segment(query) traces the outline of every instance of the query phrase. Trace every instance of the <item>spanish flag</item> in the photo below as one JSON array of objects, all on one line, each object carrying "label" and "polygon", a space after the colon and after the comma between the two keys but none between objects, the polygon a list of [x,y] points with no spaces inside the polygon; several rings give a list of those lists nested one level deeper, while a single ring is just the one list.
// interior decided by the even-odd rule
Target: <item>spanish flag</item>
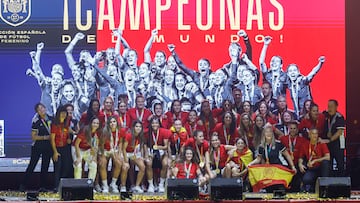
[{"label": "spanish flag", "polygon": [[279,185],[279,184],[283,185],[287,188],[292,179],[292,178],[295,173],[291,170],[281,165],[275,164],[261,164],[257,165],[253,165],[248,167],[249,176],[249,180],[254,192],[259,192],[260,189],[268,187],[274,185]]},{"label": "spanish flag", "polygon": [[245,147],[244,152],[240,153],[236,150],[233,153],[231,158],[229,157],[227,161],[228,163],[231,160],[235,162],[236,164],[240,164],[240,162],[245,167],[247,167],[250,162],[253,161],[253,154],[251,150]]}]

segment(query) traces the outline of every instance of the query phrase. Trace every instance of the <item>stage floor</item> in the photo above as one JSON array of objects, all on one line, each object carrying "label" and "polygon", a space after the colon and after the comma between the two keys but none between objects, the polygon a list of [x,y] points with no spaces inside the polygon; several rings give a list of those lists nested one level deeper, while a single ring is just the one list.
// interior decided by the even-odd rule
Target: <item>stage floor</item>
[{"label": "stage floor", "polygon": [[[276,203],[295,202],[299,203],[302,202],[324,202],[322,201],[331,202],[360,202],[360,191],[352,191],[351,198],[347,199],[342,198],[336,199],[319,199],[316,194],[302,193],[291,193],[287,194],[285,199],[274,199],[273,194],[269,193],[243,193],[243,200],[231,200],[211,201],[209,196],[201,196],[201,199],[197,200],[174,200],[170,202],[195,202],[199,203],[206,202],[278,202]],[[104,203],[111,202],[118,202],[119,200],[123,200],[131,202],[168,202],[165,193],[146,194],[146,193],[140,195],[138,194],[133,194],[131,198],[121,199],[120,194],[108,194],[94,193],[94,200],[79,200],[75,202],[82,202],[80,203],[100,202]],[[0,201],[15,202],[31,201],[36,202],[64,202],[66,201],[61,201],[60,196],[58,193],[43,192],[39,193],[37,199],[27,199],[27,195],[35,192],[2,191],[0,191]]]}]

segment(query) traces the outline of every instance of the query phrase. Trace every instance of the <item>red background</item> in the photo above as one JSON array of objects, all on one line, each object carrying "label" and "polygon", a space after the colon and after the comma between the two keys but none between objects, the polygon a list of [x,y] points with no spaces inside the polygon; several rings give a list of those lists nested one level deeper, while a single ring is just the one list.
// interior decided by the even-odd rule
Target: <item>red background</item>
[{"label": "red background", "polygon": [[[258,60],[263,43],[255,42],[256,35],[269,35],[273,37],[267,53],[266,61],[268,65],[272,55],[280,55],[284,60],[283,71],[291,63],[297,63],[302,74],[307,75],[318,62],[318,58],[322,55],[326,56],[326,62],[311,84],[313,100],[320,105],[320,110],[325,110],[327,106],[327,100],[333,98],[339,101],[339,111],[345,115],[346,104],[345,99],[345,2],[341,0],[312,0],[294,1],[278,0],[284,11],[284,27],[278,31],[270,30],[268,23],[269,12],[275,12],[275,19],[277,24],[278,15],[277,10],[268,0],[259,1],[262,7],[264,30],[258,30],[256,21],[253,22],[252,30],[246,30],[249,0],[240,0],[241,16],[240,28],[245,29],[250,38],[253,50],[253,63],[259,67]],[[197,28],[195,18],[196,0],[189,0],[189,4],[184,4],[184,24],[190,24],[192,29],[188,31],[178,30],[178,8],[177,1],[171,1],[171,6],[169,10],[162,12],[162,24],[158,35],[164,35],[165,43],[154,43],[151,50],[152,58],[157,50],[164,50],[168,55],[167,44],[175,43],[177,52],[187,66],[197,69],[197,62],[199,58],[208,58],[211,62],[211,66],[213,71],[230,61],[228,54],[228,48],[230,41],[230,35],[236,35],[237,30],[230,30],[229,18],[225,16],[226,30],[219,30],[219,1],[213,1],[213,25],[210,30],[202,31]],[[129,43],[131,47],[137,50],[139,56],[138,63],[143,62],[143,50],[146,43],[151,34],[151,30],[145,30],[142,15],[139,30],[130,30],[128,12],[127,8],[125,27],[123,35]],[[114,45],[111,41],[111,32],[107,22],[105,20],[104,29],[97,31],[97,50],[103,50]],[[155,1],[149,0],[151,29],[155,29]],[[115,17],[115,28],[119,25],[120,1],[114,1],[113,6]],[[205,37],[207,35],[215,35],[215,43],[205,43]],[[204,25],[206,22],[206,1],[203,0],[202,14]],[[185,39],[188,34],[191,40],[187,43],[182,43],[179,38],[182,33]],[[292,103],[288,95],[288,104],[292,108]],[[245,50],[245,44],[240,40],[241,45]]]}]

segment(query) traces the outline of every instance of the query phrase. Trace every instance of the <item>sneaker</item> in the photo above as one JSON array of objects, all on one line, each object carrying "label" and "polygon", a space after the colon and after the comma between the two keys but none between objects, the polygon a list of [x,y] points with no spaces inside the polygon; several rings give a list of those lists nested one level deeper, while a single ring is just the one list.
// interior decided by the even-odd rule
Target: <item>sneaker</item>
[{"label": "sneaker", "polygon": [[120,188],[120,192],[127,192],[126,188],[127,187],[123,186]]},{"label": "sneaker", "polygon": [[155,191],[154,185],[149,185],[147,192],[150,193],[154,193]]},{"label": "sneaker", "polygon": [[109,193],[109,189],[108,185],[103,185],[102,192],[103,193]]},{"label": "sneaker", "polygon": [[96,192],[101,193],[102,191],[102,190],[99,184],[96,184],[94,187],[94,192]]},{"label": "sneaker", "polygon": [[118,186],[115,184],[110,184],[110,189],[112,193],[119,193]]},{"label": "sneaker", "polygon": [[165,189],[163,185],[159,185],[158,192],[163,193],[165,192]]},{"label": "sneaker", "polygon": [[144,191],[139,187],[141,186],[136,186],[133,188],[133,192],[138,193],[143,193]]}]

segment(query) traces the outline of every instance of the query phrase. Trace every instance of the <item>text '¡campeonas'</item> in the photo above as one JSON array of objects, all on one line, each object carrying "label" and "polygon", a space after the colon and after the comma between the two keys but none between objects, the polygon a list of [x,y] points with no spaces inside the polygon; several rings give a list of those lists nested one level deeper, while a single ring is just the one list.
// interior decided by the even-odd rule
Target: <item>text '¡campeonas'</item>
[{"label": "text '\u00a1campeonas'", "polygon": [[[175,1],[171,0],[122,0],[119,2],[112,0],[98,0],[98,9],[97,30],[109,29],[111,30],[120,27],[120,29],[140,30],[140,24],[146,30],[150,30],[150,16],[155,16],[155,25],[156,29],[161,30],[163,13],[170,12],[173,3],[177,1],[177,26],[178,30],[191,30],[196,28],[203,31],[213,29],[215,17],[214,13],[219,12],[218,19],[218,25],[217,29],[222,30],[228,29],[233,30],[245,29],[240,26],[240,12],[247,9],[246,30],[252,30],[254,24],[258,30],[264,30],[264,22],[268,22],[268,25],[271,30],[277,31],[282,29],[284,25],[284,9],[278,0],[216,0],[219,6],[214,6],[215,0],[179,0]],[[95,14],[90,10],[82,11],[82,0],[75,0],[76,24],[76,28],[80,31],[88,31],[93,25],[92,18]],[[74,1],[64,0],[63,30],[69,30],[69,6],[73,6]],[[193,16],[186,16],[186,10],[190,4],[194,4],[195,8],[195,22],[191,24],[184,21]],[[271,11],[263,11],[263,4],[267,3],[272,6]],[[119,16],[118,25],[115,25],[115,13]],[[155,10],[150,9],[149,3],[155,3]],[[127,19],[129,22],[129,28],[126,28],[125,26]],[[120,4],[115,10],[114,2]],[[246,5],[247,2],[247,8],[241,5]],[[105,28],[105,24],[109,26]]]}]

